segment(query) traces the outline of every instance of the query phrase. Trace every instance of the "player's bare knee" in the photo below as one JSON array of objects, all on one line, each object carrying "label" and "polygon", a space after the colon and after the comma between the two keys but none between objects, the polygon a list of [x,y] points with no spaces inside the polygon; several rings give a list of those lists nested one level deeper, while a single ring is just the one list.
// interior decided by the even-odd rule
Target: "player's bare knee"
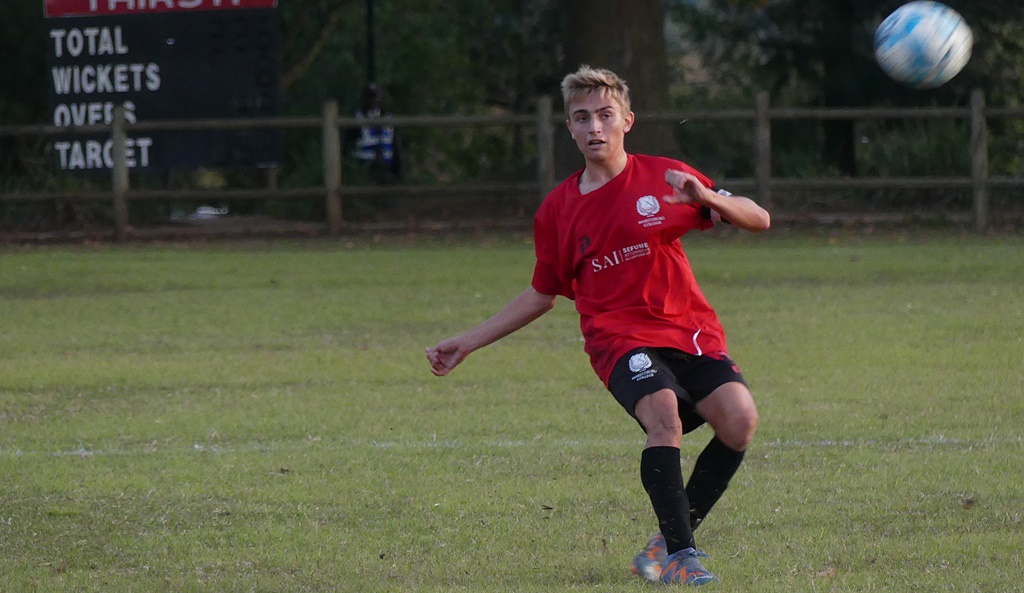
[{"label": "player's bare knee", "polygon": [[649,445],[658,445],[679,446],[682,436],[683,427],[678,410],[678,403],[674,392],[666,389],[653,393],[642,398],[637,404],[635,412],[637,418],[647,433]]},{"label": "player's bare knee", "polygon": [[649,420],[644,424],[649,440],[664,441],[676,441],[681,440],[683,427],[682,423],[677,414],[663,415]]},{"label": "player's bare knee", "polygon": [[640,422],[644,427],[650,439],[662,441],[667,439],[676,440],[681,439],[683,427],[681,419],[679,417],[677,407],[661,406],[660,407],[649,409]]},{"label": "player's bare knee", "polygon": [[721,441],[733,450],[740,451],[746,450],[753,438],[759,419],[756,408],[750,407],[739,412],[730,418],[722,430],[717,431],[716,434]]}]

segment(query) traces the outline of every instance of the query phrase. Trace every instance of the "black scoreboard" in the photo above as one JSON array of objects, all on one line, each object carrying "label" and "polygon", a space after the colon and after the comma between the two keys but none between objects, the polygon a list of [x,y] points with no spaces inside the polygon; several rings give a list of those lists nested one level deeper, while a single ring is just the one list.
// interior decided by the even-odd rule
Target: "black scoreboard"
[{"label": "black scoreboard", "polygon": [[[123,105],[129,123],[156,120],[259,117],[279,114],[279,54],[280,37],[276,0],[45,0],[44,11],[48,24],[49,98],[53,124],[61,127],[110,123],[116,105]],[[129,129],[128,150],[129,167],[139,169],[251,166],[270,166],[280,161],[280,133],[273,130],[135,132]],[[113,167],[110,135],[69,134],[54,141],[52,148],[58,168],[69,171],[105,170]]]}]

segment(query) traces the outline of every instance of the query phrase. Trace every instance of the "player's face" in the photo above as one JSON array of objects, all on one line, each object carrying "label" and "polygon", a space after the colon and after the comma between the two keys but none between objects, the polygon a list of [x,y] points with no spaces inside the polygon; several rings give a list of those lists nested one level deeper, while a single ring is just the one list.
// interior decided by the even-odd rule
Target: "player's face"
[{"label": "player's face", "polygon": [[624,153],[624,134],[630,130],[634,120],[634,113],[625,111],[620,103],[605,93],[586,93],[570,104],[568,126],[570,132],[580,150],[588,161],[601,162]]}]

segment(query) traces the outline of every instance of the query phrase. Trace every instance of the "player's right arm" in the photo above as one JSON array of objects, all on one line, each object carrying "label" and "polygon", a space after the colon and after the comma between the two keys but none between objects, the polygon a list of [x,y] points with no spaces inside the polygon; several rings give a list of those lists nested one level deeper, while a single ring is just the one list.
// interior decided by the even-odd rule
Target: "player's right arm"
[{"label": "player's right arm", "polygon": [[759,232],[770,228],[770,215],[766,210],[747,197],[727,195],[717,192],[704,185],[699,178],[691,173],[679,170],[667,170],[664,178],[673,189],[673,194],[662,198],[666,204],[689,204],[694,203],[709,208],[734,227],[754,232]]},{"label": "player's right arm", "polygon": [[511,301],[498,313],[462,334],[442,341],[433,347],[426,348],[426,354],[432,373],[438,376],[444,376],[474,351],[490,344],[520,329],[549,311],[554,307],[556,296],[541,293],[531,286]]}]

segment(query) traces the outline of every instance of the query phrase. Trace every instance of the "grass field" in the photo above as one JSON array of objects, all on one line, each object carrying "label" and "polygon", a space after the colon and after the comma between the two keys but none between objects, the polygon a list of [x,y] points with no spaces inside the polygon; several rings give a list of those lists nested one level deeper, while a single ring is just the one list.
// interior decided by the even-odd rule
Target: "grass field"
[{"label": "grass field", "polygon": [[[583,355],[574,308],[567,300],[529,327],[470,357],[452,376],[439,380],[428,373],[423,348],[492,314],[528,284],[533,246],[515,236],[494,240],[400,239],[116,247],[3,248],[0,263],[0,592],[505,591],[656,591],[629,574],[627,563],[656,527],[637,472],[643,434],[600,386]],[[774,232],[759,236],[686,238],[695,270],[730,334],[731,347],[759,403],[762,423],[739,476],[697,535],[722,592],[1024,591],[1024,241],[1019,237],[796,237]],[[689,465],[710,435],[704,428],[684,441],[684,461]]]}]

